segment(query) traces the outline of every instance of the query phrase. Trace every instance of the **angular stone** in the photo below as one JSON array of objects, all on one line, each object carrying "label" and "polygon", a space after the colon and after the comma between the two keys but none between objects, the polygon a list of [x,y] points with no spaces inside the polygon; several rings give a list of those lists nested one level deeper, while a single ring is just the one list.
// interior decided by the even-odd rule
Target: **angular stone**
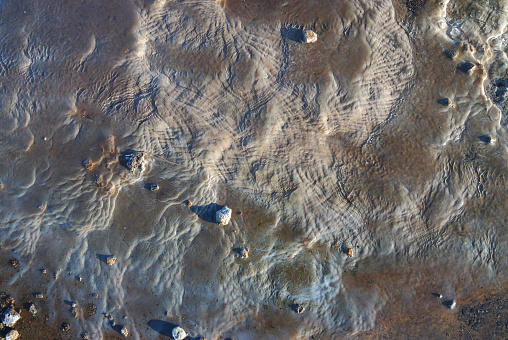
[{"label": "angular stone", "polygon": [[216,212],[216,222],[221,225],[225,225],[229,224],[231,218],[232,212],[232,210],[226,206],[223,207],[223,208]]}]

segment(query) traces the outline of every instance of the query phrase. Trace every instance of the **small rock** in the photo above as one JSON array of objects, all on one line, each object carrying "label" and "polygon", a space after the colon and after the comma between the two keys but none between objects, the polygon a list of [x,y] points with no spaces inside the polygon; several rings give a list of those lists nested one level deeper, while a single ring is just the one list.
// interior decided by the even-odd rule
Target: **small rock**
[{"label": "small rock", "polygon": [[348,248],[347,250],[347,254],[349,257],[353,257],[354,255],[354,249],[352,248]]},{"label": "small rock", "polygon": [[33,316],[35,317],[37,313],[37,310],[34,304],[31,304],[29,308],[29,311],[32,315]]},{"label": "small rock", "polygon": [[44,297],[45,296],[41,293],[34,293],[34,297],[38,299],[43,299]]},{"label": "small rock", "polygon": [[124,326],[123,328],[122,326],[121,333],[124,337],[128,337],[130,335],[128,329]]},{"label": "small rock", "polygon": [[47,270],[45,269],[41,269],[41,273],[46,274],[47,272]]},{"label": "small rock", "polygon": [[20,337],[19,332],[13,329],[10,332],[6,334],[5,339],[6,340],[16,340]]},{"label": "small rock", "polygon": [[186,200],[185,202],[186,206],[190,206],[188,207],[192,206],[192,202],[190,200]]},{"label": "small rock", "polygon": [[298,314],[302,314],[305,310],[305,307],[299,304],[294,304],[293,306],[293,310]]},{"label": "small rock", "polygon": [[17,259],[12,259],[8,262],[14,267],[15,267],[15,268],[19,266],[19,260]]},{"label": "small rock", "polygon": [[443,304],[444,305],[451,310],[454,310],[456,308],[456,304],[457,305],[455,300],[446,300],[448,301],[444,301]]},{"label": "small rock", "polygon": [[114,256],[108,256],[106,260],[107,264],[109,265],[113,265],[117,262],[117,258]]},{"label": "small rock", "polygon": [[88,340],[89,338],[88,334],[86,333],[82,333],[81,336],[83,339]]},{"label": "small rock", "polygon": [[2,323],[6,326],[9,327],[13,327],[20,318],[21,320],[21,315],[11,307],[4,312],[2,319]]},{"label": "small rock", "polygon": [[61,328],[62,331],[65,332],[71,331],[70,330],[71,328],[69,323],[62,323]]},{"label": "small rock", "polygon": [[14,304],[15,300],[12,296],[7,296],[9,297],[6,297],[5,301],[7,304],[12,306]]},{"label": "small rock", "polygon": [[237,256],[241,258],[241,259],[245,259],[249,257],[248,252],[249,252],[248,248],[242,247],[244,248],[240,248],[236,249]]},{"label": "small rock", "polygon": [[311,30],[304,30],[303,33],[303,41],[306,43],[315,43],[317,40],[317,34]]},{"label": "small rock", "polygon": [[76,308],[77,306],[77,302],[72,302],[71,306],[72,308]]},{"label": "small rock", "polygon": [[180,327],[176,326],[178,327],[173,328],[172,333],[173,338],[176,340],[182,340],[187,337],[187,332],[186,334],[185,330]]},{"label": "small rock", "polygon": [[159,186],[155,183],[148,183],[146,186],[149,191],[155,191],[159,190]]},{"label": "small rock", "polygon": [[92,163],[91,159],[87,159],[83,161],[82,164],[85,168],[87,170],[92,170],[93,168],[93,161]]},{"label": "small rock", "polygon": [[223,207],[223,208],[216,212],[216,222],[221,225],[225,225],[229,224],[231,218],[232,212],[232,210],[226,206]]}]

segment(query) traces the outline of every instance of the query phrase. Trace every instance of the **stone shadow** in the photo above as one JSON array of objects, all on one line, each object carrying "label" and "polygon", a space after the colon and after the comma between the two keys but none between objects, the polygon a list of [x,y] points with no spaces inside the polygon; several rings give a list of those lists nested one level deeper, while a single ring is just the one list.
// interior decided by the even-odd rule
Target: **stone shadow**
[{"label": "stone shadow", "polygon": [[303,30],[298,28],[292,27],[283,27],[281,30],[281,34],[284,39],[286,39],[301,43],[303,42]]},{"label": "stone shadow", "polygon": [[157,320],[152,319],[147,323],[149,327],[161,334],[169,337],[172,338],[172,332],[173,328],[177,327],[178,325],[170,323],[165,321]]},{"label": "stone shadow", "polygon": [[190,210],[194,213],[201,219],[207,222],[214,223],[216,223],[216,212],[223,208],[225,206],[214,203],[211,203],[203,206],[192,206],[191,205]]}]

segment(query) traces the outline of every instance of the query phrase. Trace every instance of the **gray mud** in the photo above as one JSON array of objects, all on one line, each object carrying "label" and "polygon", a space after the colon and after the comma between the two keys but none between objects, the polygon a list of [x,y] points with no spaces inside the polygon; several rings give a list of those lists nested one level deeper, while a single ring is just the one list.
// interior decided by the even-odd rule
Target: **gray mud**
[{"label": "gray mud", "polygon": [[[15,306],[22,309],[21,338],[77,338],[85,332],[92,339],[119,339],[124,325],[134,339],[170,339],[173,326],[182,326],[192,338],[225,339],[436,338],[507,337],[508,326],[474,310],[485,310],[502,320],[507,316],[508,192],[506,185],[508,85],[507,5],[504,1],[302,0],[104,1],[0,0],[0,268],[0,290],[16,298]],[[232,221],[224,227],[214,223],[214,213],[224,205],[233,209]],[[319,35],[316,43],[304,44],[299,37],[303,29],[311,29]],[[27,303],[33,302],[40,313],[34,318],[27,313]],[[248,248],[248,259],[237,256],[239,248]],[[457,301],[453,310],[446,301]],[[8,261],[18,259],[16,268]]]}]

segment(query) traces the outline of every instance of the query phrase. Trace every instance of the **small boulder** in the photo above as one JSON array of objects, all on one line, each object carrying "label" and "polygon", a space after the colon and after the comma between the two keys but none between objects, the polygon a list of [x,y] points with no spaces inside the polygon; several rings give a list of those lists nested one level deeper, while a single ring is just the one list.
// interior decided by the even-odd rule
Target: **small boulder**
[{"label": "small boulder", "polygon": [[311,30],[304,30],[303,33],[303,41],[306,43],[315,43],[317,40],[317,34]]},{"label": "small boulder", "polygon": [[173,328],[172,333],[172,337],[176,340],[182,340],[186,338],[187,336],[187,335],[186,331],[182,328],[177,326],[178,327]]},{"label": "small boulder", "polygon": [[4,313],[2,317],[2,322],[5,326],[9,327],[13,327],[16,323],[21,317],[21,316],[18,312],[13,309],[15,308],[9,307]]},{"label": "small boulder", "polygon": [[223,208],[216,212],[216,222],[221,225],[225,225],[229,224],[232,214],[232,210],[226,206],[223,207]]}]

